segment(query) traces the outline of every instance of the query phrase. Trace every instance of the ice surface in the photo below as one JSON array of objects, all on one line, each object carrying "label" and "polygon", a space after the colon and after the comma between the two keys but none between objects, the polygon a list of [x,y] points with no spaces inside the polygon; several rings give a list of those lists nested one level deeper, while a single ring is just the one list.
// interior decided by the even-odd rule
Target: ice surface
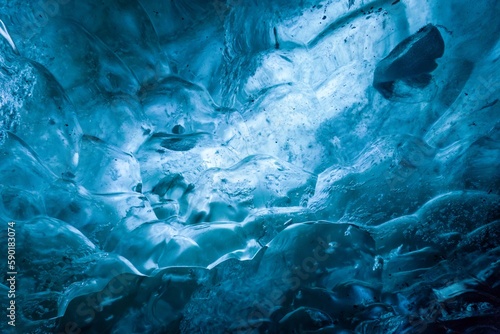
[{"label": "ice surface", "polygon": [[[298,1],[188,0],[83,0],[4,1],[0,1],[0,208],[2,254],[7,254],[7,222],[16,222],[16,328],[1,320],[0,332],[4,333],[500,333],[500,86],[499,1],[387,0]],[[2,309],[9,302],[7,281],[0,284]],[[7,260],[1,267],[7,279]]]},{"label": "ice surface", "polygon": [[444,41],[438,29],[434,26],[429,24],[419,30],[418,32],[404,40],[393,49],[390,54],[379,63],[374,74],[374,86],[385,98],[390,98],[397,94],[396,89],[396,82],[403,81],[412,88],[422,88],[429,85],[432,79],[430,73],[438,67],[435,59],[442,57],[444,53]]}]

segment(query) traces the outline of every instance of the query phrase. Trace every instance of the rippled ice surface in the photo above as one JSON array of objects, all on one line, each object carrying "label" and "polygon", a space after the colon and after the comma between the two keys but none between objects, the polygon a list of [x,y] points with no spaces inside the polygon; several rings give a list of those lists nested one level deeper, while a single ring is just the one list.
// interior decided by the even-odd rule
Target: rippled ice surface
[{"label": "rippled ice surface", "polygon": [[[1,34],[0,53],[0,219],[4,231],[10,221],[16,222],[17,306],[15,331],[2,317],[1,332],[34,333],[500,333],[500,139],[499,66],[500,2],[495,0],[383,0],[289,1],[199,0],[39,0],[0,1]],[[3,276],[0,299],[5,311],[8,286]],[[7,254],[6,233],[2,232],[2,254]],[[2,260],[2,273],[7,273],[7,262]]]}]

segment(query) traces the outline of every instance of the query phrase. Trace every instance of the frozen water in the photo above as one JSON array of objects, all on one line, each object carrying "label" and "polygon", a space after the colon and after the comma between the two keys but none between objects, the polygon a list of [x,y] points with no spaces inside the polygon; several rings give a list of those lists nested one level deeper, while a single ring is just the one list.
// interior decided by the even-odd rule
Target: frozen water
[{"label": "frozen water", "polygon": [[[16,222],[16,327],[9,325],[4,315],[0,327],[4,333],[500,333],[500,168],[499,1],[385,0],[298,1],[189,0],[83,0],[0,1],[0,213],[2,254],[7,254],[7,222]],[[2,308],[10,302],[8,282],[0,284]],[[8,279],[7,261],[2,260],[1,270]]]},{"label": "frozen water", "polygon": [[394,48],[389,55],[380,62],[375,70],[373,86],[387,99],[399,95],[396,90],[398,81],[403,81],[412,88],[422,88],[428,86],[433,78],[429,73],[437,68],[436,58],[442,57],[444,52],[444,41],[438,29],[434,26],[429,24],[422,28],[416,33],[403,41]]}]

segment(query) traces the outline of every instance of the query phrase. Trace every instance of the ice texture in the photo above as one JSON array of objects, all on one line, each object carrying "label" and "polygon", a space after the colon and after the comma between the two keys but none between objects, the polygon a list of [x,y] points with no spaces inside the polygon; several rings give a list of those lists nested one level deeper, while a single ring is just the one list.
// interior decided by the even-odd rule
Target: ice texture
[{"label": "ice texture", "polygon": [[0,286],[2,310],[8,306],[7,223],[16,222],[16,327],[10,326],[3,314],[0,333],[344,333],[500,333],[500,69],[500,1],[494,0],[323,0],[209,0],[40,0],[0,0],[0,212],[3,280]]},{"label": "ice texture", "polygon": [[433,78],[429,73],[436,69],[437,65],[435,59],[443,56],[444,50],[444,41],[438,29],[434,26],[429,24],[419,30],[418,32],[404,40],[395,47],[388,56],[380,62],[375,70],[373,86],[386,98],[390,98],[395,94],[395,84],[399,79],[414,88],[424,87],[428,85]]}]

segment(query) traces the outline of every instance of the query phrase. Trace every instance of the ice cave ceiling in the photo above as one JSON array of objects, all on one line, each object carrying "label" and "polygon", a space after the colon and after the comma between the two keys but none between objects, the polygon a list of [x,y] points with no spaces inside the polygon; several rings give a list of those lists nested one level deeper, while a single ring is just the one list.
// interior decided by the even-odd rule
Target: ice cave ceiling
[{"label": "ice cave ceiling", "polygon": [[500,68],[500,0],[433,0],[105,0],[0,0],[0,216],[2,333],[105,333],[315,333],[500,334]]}]

